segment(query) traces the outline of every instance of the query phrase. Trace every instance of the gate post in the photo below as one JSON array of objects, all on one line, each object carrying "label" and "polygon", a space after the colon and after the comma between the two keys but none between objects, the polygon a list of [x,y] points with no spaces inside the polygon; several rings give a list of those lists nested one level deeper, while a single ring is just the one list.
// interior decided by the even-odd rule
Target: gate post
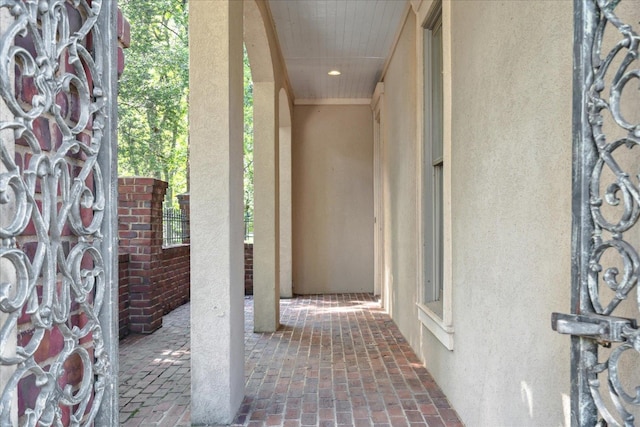
[{"label": "gate post", "polygon": [[243,226],[243,112],[243,62],[243,2],[231,0],[200,0],[190,2],[189,24],[190,48],[190,99],[189,106],[190,130],[191,288],[191,422],[195,425],[231,423],[244,396],[244,357]]},{"label": "gate post", "polygon": [[101,232],[103,237],[101,245],[105,268],[105,304],[98,317],[102,328],[105,347],[111,363],[108,374],[102,403],[96,418],[96,426],[117,425],[119,421],[118,388],[118,372],[119,362],[118,353],[119,327],[118,296],[119,292],[118,279],[118,198],[117,153],[117,120],[118,40],[117,32],[118,10],[116,1],[103,2],[98,24],[104,34],[102,58],[95,58],[103,62],[103,79],[107,105],[104,126],[104,140],[103,147],[98,154],[98,163],[104,176],[104,203],[105,209]]},{"label": "gate post", "polygon": [[[586,284],[588,277],[588,271],[591,242],[593,230],[589,201],[590,195],[589,189],[590,175],[596,160],[597,153],[592,143],[593,137],[589,123],[587,107],[587,91],[593,80],[591,61],[591,51],[596,22],[595,1],[574,0],[574,53],[573,98],[573,155],[572,186],[573,190],[572,211],[572,298],[571,305],[573,314],[593,312]],[[573,427],[582,426],[595,426],[597,422],[597,409],[593,401],[582,361],[597,355],[597,345],[595,341],[576,336],[571,336],[571,407]]]},{"label": "gate post", "polygon": [[118,219],[119,251],[130,255],[129,279],[130,283],[130,331],[136,333],[149,334],[162,327],[163,307],[161,282],[163,273],[162,268],[163,224],[162,207],[168,183],[150,177],[122,177],[118,179],[119,189]]}]

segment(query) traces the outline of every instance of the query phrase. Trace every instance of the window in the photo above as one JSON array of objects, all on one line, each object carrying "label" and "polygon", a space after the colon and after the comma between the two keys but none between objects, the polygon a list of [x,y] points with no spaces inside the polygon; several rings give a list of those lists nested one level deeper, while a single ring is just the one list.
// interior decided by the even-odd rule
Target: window
[{"label": "window", "polygon": [[423,136],[423,212],[424,221],[423,226],[424,236],[423,263],[425,288],[423,293],[424,303],[438,303],[431,306],[437,314],[442,318],[443,268],[443,181],[444,173],[443,144],[443,93],[442,70],[442,16],[438,14],[431,27],[423,29],[424,39],[423,43],[425,63],[424,70],[424,108],[425,114]]},{"label": "window", "polygon": [[421,242],[419,262],[421,272],[419,282],[420,300],[418,304],[418,315],[423,324],[449,349],[453,349],[453,329],[451,320],[451,297],[450,280],[445,273],[448,262],[445,238],[449,228],[447,202],[450,197],[449,180],[450,174],[450,145],[445,127],[446,109],[447,101],[445,94],[445,48],[443,33],[443,6],[441,2],[430,2],[428,13],[418,11],[419,17],[424,15],[424,25],[419,28],[422,46],[421,53],[422,74],[419,83],[422,87],[421,114],[421,138],[419,150],[421,154],[419,196],[420,203],[418,204],[421,235]]}]

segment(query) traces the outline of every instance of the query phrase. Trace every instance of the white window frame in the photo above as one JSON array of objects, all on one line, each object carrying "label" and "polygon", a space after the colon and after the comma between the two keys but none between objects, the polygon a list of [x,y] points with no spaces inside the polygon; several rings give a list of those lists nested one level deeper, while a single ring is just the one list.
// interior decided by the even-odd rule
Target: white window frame
[{"label": "white window frame", "polygon": [[[418,291],[417,312],[420,321],[449,351],[454,349],[454,332],[452,310],[452,274],[451,203],[451,61],[450,2],[446,0],[412,0],[412,5],[417,16],[416,41],[417,87],[421,95],[417,97],[417,139],[416,143],[417,159],[417,195],[416,199],[418,239],[417,256],[417,287]],[[434,255],[433,265],[442,265],[442,294],[438,296],[438,285],[434,279],[435,271],[426,271],[424,259],[426,246],[433,243],[428,241],[436,229],[434,222],[427,224],[425,220],[426,197],[433,197],[433,189],[424,188],[425,173],[432,174],[434,170],[432,156],[424,147],[431,149],[431,132],[427,132],[432,115],[431,106],[424,94],[430,93],[431,79],[423,77],[431,71],[431,60],[429,55],[424,54],[430,39],[425,33],[431,31],[439,21],[442,29],[442,50],[443,72],[442,87],[443,91],[442,110],[442,157],[443,179],[442,209],[443,215],[442,228],[443,242],[442,263],[436,263],[436,250],[429,251]],[[430,231],[427,227],[434,227]]]},{"label": "white window frame", "polygon": [[374,91],[370,105],[373,113],[374,133],[374,271],[374,295],[379,295],[382,305],[387,311],[390,309],[389,304],[388,277],[385,249],[386,249],[384,231],[385,227],[384,218],[384,184],[383,176],[384,154],[384,82],[378,82]]}]

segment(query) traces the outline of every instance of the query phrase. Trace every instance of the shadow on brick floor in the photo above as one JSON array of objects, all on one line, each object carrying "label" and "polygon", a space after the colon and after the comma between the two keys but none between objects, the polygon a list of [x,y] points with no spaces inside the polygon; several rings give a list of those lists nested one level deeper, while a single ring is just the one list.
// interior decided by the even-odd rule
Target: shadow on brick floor
[{"label": "shadow on brick floor", "polygon": [[[245,334],[246,384],[245,397],[233,425],[238,426],[401,426],[458,427],[462,424],[439,387],[418,359],[395,325],[370,294],[307,295],[281,302],[281,328],[275,333],[253,334],[253,301],[251,297],[245,298]],[[189,304],[185,304],[164,317],[163,328],[148,336],[131,336],[120,342],[120,422],[126,426],[154,425],[163,426],[190,426],[189,404],[190,400]]]}]

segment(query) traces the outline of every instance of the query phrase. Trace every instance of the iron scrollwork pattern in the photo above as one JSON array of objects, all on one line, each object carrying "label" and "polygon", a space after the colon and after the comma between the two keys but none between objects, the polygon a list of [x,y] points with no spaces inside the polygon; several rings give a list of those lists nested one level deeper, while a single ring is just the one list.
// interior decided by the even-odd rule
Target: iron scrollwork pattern
[{"label": "iron scrollwork pattern", "polygon": [[[640,122],[634,123],[629,114],[629,102],[623,103],[623,95],[631,96],[631,83],[640,84],[639,49],[640,37],[631,25],[624,23],[616,13],[621,0],[593,0],[595,4],[596,23],[590,54],[592,82],[586,93],[588,119],[597,158],[589,180],[590,207],[593,231],[587,282],[589,299],[595,313],[608,316],[618,312],[621,305],[637,286],[640,269],[640,258],[630,236],[640,216],[640,174],[629,170],[629,150],[640,144]],[[635,425],[634,415],[630,411],[633,406],[640,406],[640,387],[634,388],[635,392],[628,392],[622,378],[621,358],[628,352],[640,354],[640,330],[626,325],[622,332],[623,341],[619,343],[604,343],[612,346],[607,360],[599,361],[596,356],[586,362],[586,373],[590,392],[601,417],[600,425]],[[640,312],[640,292],[634,305]],[[608,379],[607,387],[603,387],[602,377]],[[637,161],[632,168],[638,168]]]},{"label": "iron scrollwork pattern", "polygon": [[97,24],[102,0],[0,0],[0,205],[0,266],[4,271],[0,281],[0,368],[9,372],[0,391],[0,426],[12,425],[17,420],[22,425],[91,425],[100,406],[111,363],[98,317],[105,301],[105,266],[101,249],[101,228],[105,213],[105,187],[98,157],[103,141],[107,113],[103,71],[105,40]]}]

